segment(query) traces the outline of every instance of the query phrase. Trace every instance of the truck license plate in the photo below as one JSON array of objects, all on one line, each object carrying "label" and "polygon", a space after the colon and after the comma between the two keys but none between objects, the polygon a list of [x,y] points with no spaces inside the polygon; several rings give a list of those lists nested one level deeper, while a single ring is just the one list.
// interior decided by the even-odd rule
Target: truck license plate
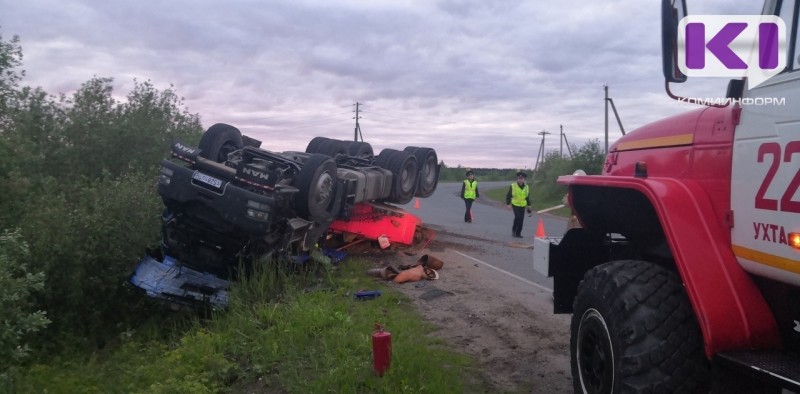
[{"label": "truck license plate", "polygon": [[192,178],[196,180],[216,188],[218,189],[221,188],[222,182],[221,180],[215,178],[197,171],[193,173]]}]

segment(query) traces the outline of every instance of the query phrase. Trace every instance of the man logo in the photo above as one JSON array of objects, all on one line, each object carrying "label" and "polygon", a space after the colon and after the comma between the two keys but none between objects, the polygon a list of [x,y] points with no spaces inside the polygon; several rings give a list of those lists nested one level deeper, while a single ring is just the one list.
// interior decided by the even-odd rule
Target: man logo
[{"label": "man logo", "polygon": [[691,15],[682,19],[678,26],[678,65],[682,73],[691,77],[721,77],[738,78],[746,76],[748,80],[748,88],[752,89],[783,70],[786,65],[786,56],[787,52],[785,23],[780,17],[769,15]]},{"label": "man logo", "polygon": [[258,178],[265,180],[269,180],[269,174],[265,172],[263,172],[246,167],[242,167],[242,173],[245,174],[249,175],[253,177]]},{"label": "man logo", "polygon": [[181,151],[192,154],[195,150],[193,148],[185,146],[180,143],[176,143],[175,146],[175,147]]}]

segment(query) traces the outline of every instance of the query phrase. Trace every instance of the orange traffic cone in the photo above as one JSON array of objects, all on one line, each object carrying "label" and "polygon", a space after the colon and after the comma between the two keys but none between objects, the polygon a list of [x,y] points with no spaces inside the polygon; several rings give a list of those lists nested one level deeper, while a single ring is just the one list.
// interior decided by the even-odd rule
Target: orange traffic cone
[{"label": "orange traffic cone", "polygon": [[419,209],[420,207],[420,202],[418,197],[417,199],[416,197],[415,202],[413,206],[414,209]]},{"label": "orange traffic cone", "polygon": [[474,218],[474,216],[472,211],[470,208],[469,214],[470,220],[473,220]]},{"label": "orange traffic cone", "polygon": [[536,233],[536,237],[539,238],[545,238],[546,236],[544,228],[542,219],[540,218],[538,222],[537,230]]}]

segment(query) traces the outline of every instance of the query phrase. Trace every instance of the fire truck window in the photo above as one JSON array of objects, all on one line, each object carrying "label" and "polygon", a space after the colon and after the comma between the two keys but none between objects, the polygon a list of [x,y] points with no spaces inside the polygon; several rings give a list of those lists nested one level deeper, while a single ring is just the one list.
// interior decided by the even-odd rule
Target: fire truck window
[{"label": "fire truck window", "polygon": [[800,69],[800,29],[797,24],[798,20],[797,15],[795,18],[795,22],[793,26],[793,30],[791,34],[793,36],[789,44],[789,48],[794,48],[791,52],[791,56],[793,57],[793,61],[791,63],[791,67],[794,71]]},{"label": "fire truck window", "polygon": [[790,49],[789,54],[790,58],[789,65],[790,69],[795,70],[800,69],[800,40],[798,40],[798,32],[800,32],[797,25],[798,21],[797,15],[798,13],[798,5],[796,0],[782,0],[780,5],[780,9],[778,15],[782,18],[786,25],[788,38],[787,47]]}]

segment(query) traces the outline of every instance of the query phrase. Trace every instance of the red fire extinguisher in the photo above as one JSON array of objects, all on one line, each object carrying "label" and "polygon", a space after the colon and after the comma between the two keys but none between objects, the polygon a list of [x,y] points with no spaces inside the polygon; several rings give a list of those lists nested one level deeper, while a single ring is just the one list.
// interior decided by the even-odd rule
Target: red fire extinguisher
[{"label": "red fire extinguisher", "polygon": [[392,350],[391,343],[391,333],[384,331],[384,327],[380,324],[375,324],[375,330],[372,335],[373,367],[378,376],[384,376],[385,371],[389,369],[391,362],[391,354]]}]

